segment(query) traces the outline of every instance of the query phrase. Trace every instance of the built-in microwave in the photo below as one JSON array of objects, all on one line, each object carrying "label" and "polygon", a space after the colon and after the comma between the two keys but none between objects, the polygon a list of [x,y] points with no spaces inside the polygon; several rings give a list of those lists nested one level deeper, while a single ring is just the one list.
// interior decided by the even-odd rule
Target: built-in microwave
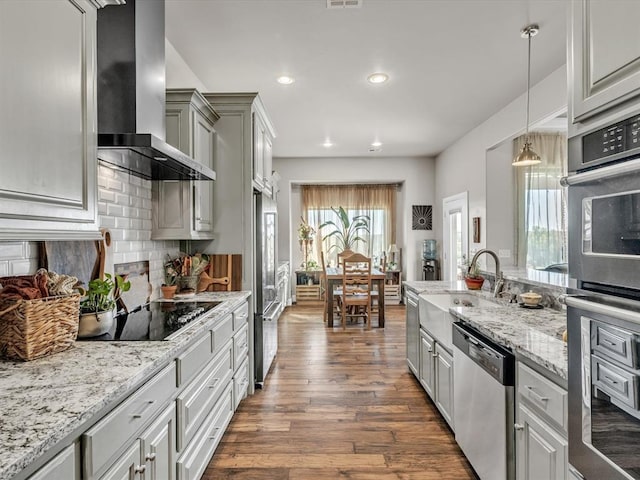
[{"label": "built-in microwave", "polygon": [[590,133],[569,139],[569,169],[571,173],[561,181],[568,186],[569,270],[570,278],[575,279],[577,288],[608,292],[611,288],[617,289],[617,294],[628,289],[634,297],[637,289],[640,298],[640,199],[640,116],[636,115]]}]

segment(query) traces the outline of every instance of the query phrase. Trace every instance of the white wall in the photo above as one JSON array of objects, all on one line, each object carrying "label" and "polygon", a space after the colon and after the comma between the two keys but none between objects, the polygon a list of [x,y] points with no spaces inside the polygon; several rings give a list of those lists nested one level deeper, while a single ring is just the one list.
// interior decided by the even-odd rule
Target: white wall
[{"label": "white wall", "polygon": [[[487,226],[486,207],[486,153],[488,149],[508,139],[523,133],[525,129],[526,92],[458,140],[436,157],[436,164],[434,218],[434,226],[436,237],[441,242],[443,236],[442,229],[442,198],[465,191],[469,191],[469,234],[471,237],[473,229],[471,221],[472,217],[480,217],[482,226]],[[563,66],[531,88],[531,106],[530,123],[537,123],[548,118],[557,116],[567,106],[567,77],[566,66]],[[472,252],[486,245],[486,232],[482,232],[480,244],[473,244],[469,238],[469,247]],[[506,187],[493,181],[488,188],[499,189]]]},{"label": "white wall", "polygon": [[434,231],[411,230],[411,205],[434,205],[435,193],[434,186],[435,172],[433,159],[425,157],[418,158],[408,157],[401,158],[389,157],[365,157],[361,158],[274,158],[273,167],[281,176],[278,200],[279,224],[278,256],[282,260],[290,260],[293,270],[301,264],[302,257],[296,237],[296,230],[300,222],[301,211],[299,183],[402,183],[397,198],[397,245],[402,248],[404,279],[409,280],[421,279],[421,256],[422,240],[434,238]]},{"label": "white wall", "polygon": [[169,41],[165,37],[165,52],[166,74],[166,88],[195,88],[201,92],[204,92],[209,90],[193,71]]}]

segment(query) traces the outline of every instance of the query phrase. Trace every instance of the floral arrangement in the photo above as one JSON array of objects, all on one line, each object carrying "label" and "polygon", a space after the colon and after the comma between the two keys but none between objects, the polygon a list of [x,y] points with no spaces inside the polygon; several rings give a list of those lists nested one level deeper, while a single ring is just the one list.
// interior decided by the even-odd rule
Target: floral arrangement
[{"label": "floral arrangement", "polygon": [[302,222],[299,226],[297,232],[298,230],[298,238],[301,246],[303,242],[307,242],[310,244],[312,244],[316,231],[301,217]]}]

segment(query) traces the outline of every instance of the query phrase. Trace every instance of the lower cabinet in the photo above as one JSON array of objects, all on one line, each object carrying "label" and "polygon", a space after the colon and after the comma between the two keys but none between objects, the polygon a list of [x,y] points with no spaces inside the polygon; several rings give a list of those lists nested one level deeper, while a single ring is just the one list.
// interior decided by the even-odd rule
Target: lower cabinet
[{"label": "lower cabinet", "polygon": [[176,411],[174,403],[172,401],[165,410],[159,417],[140,437],[143,458],[142,459],[145,469],[144,480],[175,480],[176,464],[175,460],[176,444]]},{"label": "lower cabinet", "polygon": [[570,479],[568,466],[567,413],[567,393],[565,389],[526,365],[519,362],[517,366],[515,439],[516,445],[516,480],[561,480]]},{"label": "lower cabinet", "polygon": [[567,469],[567,457],[568,443],[566,438],[558,434],[555,429],[523,405],[519,403],[517,415],[518,420],[516,424],[517,433],[516,438],[516,454],[517,480],[563,480],[568,478]]},{"label": "lower cabinet", "polygon": [[447,350],[443,348],[441,344],[436,342],[435,349],[435,379],[436,383],[435,394],[435,403],[448,424],[453,430],[453,403],[454,397],[453,366],[453,357]]},{"label": "lower cabinet", "polygon": [[424,329],[420,328],[420,347],[419,356],[420,360],[419,379],[421,384],[451,428],[454,429],[453,420],[453,401],[454,397],[453,372],[453,358],[450,352],[447,350]]},{"label": "lower cabinet", "polygon": [[77,442],[66,448],[47,463],[35,473],[29,477],[29,480],[80,480],[80,461],[79,442]]}]

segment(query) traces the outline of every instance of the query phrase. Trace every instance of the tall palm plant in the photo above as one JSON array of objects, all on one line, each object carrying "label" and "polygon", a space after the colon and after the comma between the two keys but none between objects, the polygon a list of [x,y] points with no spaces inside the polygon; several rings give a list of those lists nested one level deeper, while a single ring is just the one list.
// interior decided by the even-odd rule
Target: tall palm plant
[{"label": "tall palm plant", "polygon": [[366,215],[356,215],[350,219],[347,213],[343,207],[339,206],[338,208],[332,207],[331,210],[338,216],[338,223],[331,220],[325,222],[320,225],[319,229],[323,231],[325,227],[333,227],[333,230],[324,236],[325,240],[334,236],[336,243],[329,248],[337,248],[341,251],[346,250],[354,250],[357,242],[367,243],[368,239],[361,237],[362,233],[370,234],[370,226],[369,228],[370,217]]}]

